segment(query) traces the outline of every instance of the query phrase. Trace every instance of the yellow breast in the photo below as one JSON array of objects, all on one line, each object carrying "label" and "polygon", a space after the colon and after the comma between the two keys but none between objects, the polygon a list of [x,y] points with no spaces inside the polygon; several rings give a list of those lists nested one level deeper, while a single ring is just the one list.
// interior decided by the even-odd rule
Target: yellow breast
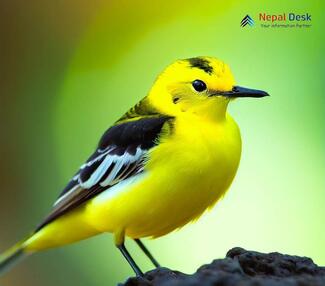
[{"label": "yellow breast", "polygon": [[192,115],[185,115],[177,118],[172,135],[162,139],[161,143],[151,150],[145,169],[145,175],[135,182],[128,189],[126,188],[113,197],[98,196],[91,205],[93,210],[91,219],[102,231],[117,232],[123,228],[126,234],[131,237],[160,236],[180,227],[201,215],[206,209],[214,204],[228,189],[235,175],[239,163],[241,151],[241,142],[239,129],[233,119],[228,114],[224,121],[217,123],[206,121]]}]

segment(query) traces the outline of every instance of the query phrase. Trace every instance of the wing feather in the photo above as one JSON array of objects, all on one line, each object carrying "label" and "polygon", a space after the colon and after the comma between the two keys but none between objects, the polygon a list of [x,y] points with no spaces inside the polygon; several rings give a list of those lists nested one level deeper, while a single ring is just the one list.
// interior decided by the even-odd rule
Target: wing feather
[{"label": "wing feather", "polygon": [[65,213],[77,207],[86,201],[124,180],[143,171],[144,160],[149,150],[156,145],[163,126],[172,117],[164,116],[158,116],[154,117],[150,117],[119,124],[112,127],[105,132],[100,141],[97,149],[81,167],[65,188],[53,206],[53,209],[43,222],[37,227],[36,232],[49,223]]}]

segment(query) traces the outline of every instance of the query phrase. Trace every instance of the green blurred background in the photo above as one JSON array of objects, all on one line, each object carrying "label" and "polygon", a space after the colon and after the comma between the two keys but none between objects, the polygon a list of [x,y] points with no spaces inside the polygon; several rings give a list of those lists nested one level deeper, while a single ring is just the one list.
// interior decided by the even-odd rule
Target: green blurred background
[{"label": "green blurred background", "polygon": [[[267,252],[276,251],[312,257],[316,263],[325,265],[325,192],[325,131],[324,127],[325,111],[324,77],[325,73],[324,50],[324,5],[319,1],[215,1],[123,1],[85,0],[31,1],[14,0],[0,2],[0,90],[1,166],[0,250],[3,250],[27,234],[45,215],[65,183],[93,149],[101,133],[128,108],[145,95],[158,73],[168,64],[176,59],[204,55],[218,56],[230,65],[239,85],[267,90],[272,96],[261,100],[238,100],[230,106],[230,111],[241,127],[243,140],[243,153],[239,171],[229,193],[212,211],[204,215],[198,222],[157,240],[146,240],[148,246],[164,266],[190,273],[202,264],[223,256],[229,248],[236,246]],[[113,245],[112,235],[102,235],[80,243],[32,256],[2,279],[1,285],[48,285],[113,285],[134,274]],[[258,12],[275,13],[308,13],[312,15],[312,27],[308,29],[261,29],[257,20]],[[126,243],[144,271],[152,267],[132,242]],[[258,23],[252,28],[240,28],[239,23],[247,13]]]}]

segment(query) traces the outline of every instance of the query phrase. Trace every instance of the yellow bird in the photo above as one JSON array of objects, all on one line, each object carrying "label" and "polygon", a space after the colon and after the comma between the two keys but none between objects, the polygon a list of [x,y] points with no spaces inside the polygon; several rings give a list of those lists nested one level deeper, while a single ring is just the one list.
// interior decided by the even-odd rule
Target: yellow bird
[{"label": "yellow bird", "polygon": [[158,263],[139,239],[145,237],[159,237],[181,227],[200,216],[206,209],[210,208],[225,194],[234,178],[239,164],[241,153],[241,136],[237,124],[227,112],[228,103],[237,97],[263,97],[269,95],[263,91],[236,86],[232,73],[226,64],[214,57],[197,57],[189,59],[178,60],[166,68],[159,76],[148,94],[110,127],[103,135],[96,150],[81,167],[65,188],[55,203],[50,213],[28,238],[20,242],[0,256],[0,273],[3,273],[22,258],[39,251],[72,243],[102,233],[113,233],[115,240],[115,244],[138,276],[143,274],[124,246],[125,237],[133,238],[157,268]]}]

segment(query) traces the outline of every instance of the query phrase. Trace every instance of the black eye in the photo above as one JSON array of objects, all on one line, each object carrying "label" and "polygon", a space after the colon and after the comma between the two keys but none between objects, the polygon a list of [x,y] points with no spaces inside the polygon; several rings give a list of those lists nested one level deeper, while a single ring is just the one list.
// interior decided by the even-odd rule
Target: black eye
[{"label": "black eye", "polygon": [[201,92],[207,89],[207,88],[206,84],[202,81],[197,79],[196,81],[195,79],[192,83],[193,88],[197,91],[200,92]]}]

